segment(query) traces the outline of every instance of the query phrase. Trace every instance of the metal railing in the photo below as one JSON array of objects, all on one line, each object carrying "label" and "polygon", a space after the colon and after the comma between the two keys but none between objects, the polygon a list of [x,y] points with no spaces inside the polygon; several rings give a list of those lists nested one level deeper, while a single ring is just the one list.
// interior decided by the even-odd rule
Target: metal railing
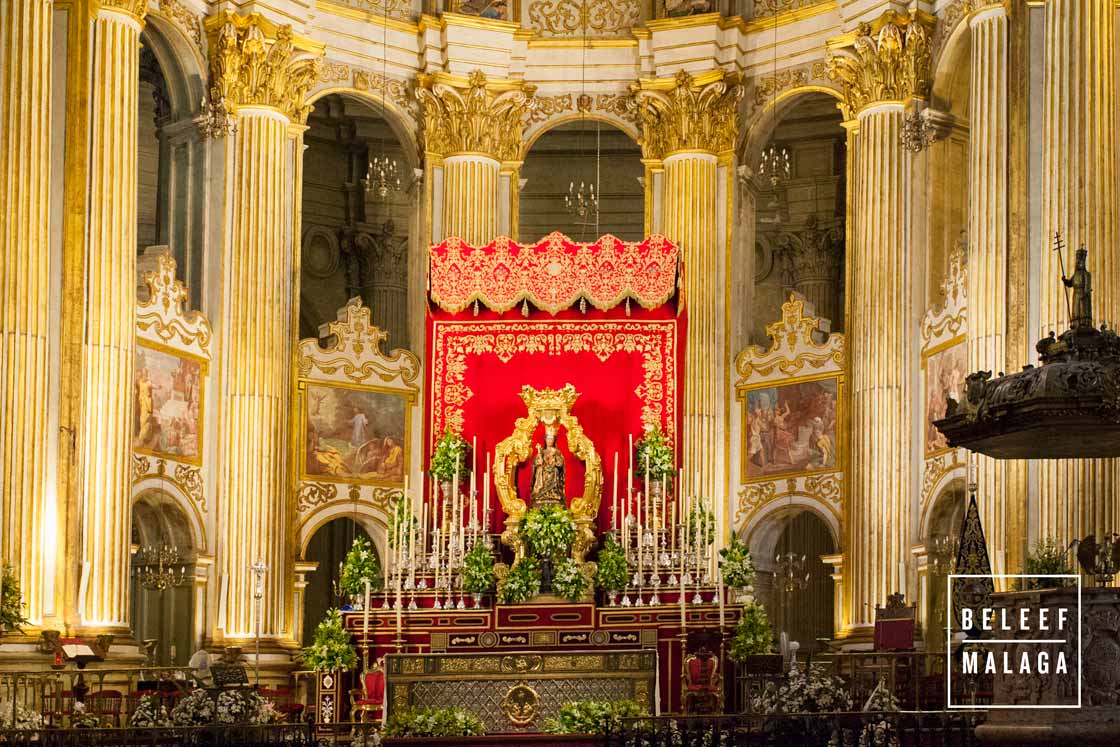
[{"label": "metal railing", "polygon": [[296,724],[244,725],[216,725],[200,727],[171,727],[161,728],[0,730],[0,745],[41,747],[319,747],[310,724]]}]

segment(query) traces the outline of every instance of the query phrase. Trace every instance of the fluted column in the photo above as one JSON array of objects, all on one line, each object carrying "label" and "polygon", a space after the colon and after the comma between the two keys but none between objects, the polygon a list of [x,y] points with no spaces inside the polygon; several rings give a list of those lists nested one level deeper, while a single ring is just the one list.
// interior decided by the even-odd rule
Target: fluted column
[{"label": "fluted column", "polygon": [[914,463],[912,425],[914,368],[911,354],[913,293],[911,278],[911,249],[907,241],[908,207],[910,200],[910,155],[900,142],[906,102],[928,90],[929,48],[926,27],[908,17],[888,12],[872,27],[862,27],[851,48],[837,50],[830,60],[830,74],[844,86],[847,111],[855,118],[848,125],[854,176],[850,206],[852,229],[849,251],[849,327],[851,414],[850,489],[844,574],[850,626],[864,631],[872,623],[875,606],[885,604],[889,594],[907,590]]},{"label": "fluted column", "polygon": [[130,467],[132,441],[137,203],[137,143],[140,34],[147,3],[140,0],[103,2],[93,18],[93,44],[90,95],[89,209],[85,253],[85,327],[82,348],[82,404],[79,429],[82,576],[78,595],[81,623],[86,628],[126,629],[128,625],[131,498]]},{"label": "fluted column", "polygon": [[[1068,326],[1065,290],[1061,283],[1058,256],[1052,249],[1055,231],[1061,233],[1065,246],[1066,273],[1072,274],[1075,249],[1084,244],[1088,251],[1088,268],[1093,276],[1094,323],[1120,324],[1120,256],[1117,252],[1115,167],[1114,6],[1104,0],[1047,0],[1044,54],[1042,231],[1039,336],[1063,332]],[[1091,533],[1098,535],[1117,530],[1118,473],[1116,460],[1043,460],[1039,466],[1039,536],[1057,538],[1064,543]]]},{"label": "fluted column", "polygon": [[289,379],[294,251],[292,240],[295,214],[292,206],[302,149],[291,144],[292,121],[307,117],[303,99],[317,69],[321,46],[293,37],[290,26],[275,27],[257,14],[242,16],[224,12],[207,20],[211,43],[211,101],[230,115],[237,129],[225,139],[227,162],[224,241],[222,246],[221,387],[218,494],[222,497],[217,524],[222,535],[218,563],[222,591],[217,626],[226,640],[253,637],[257,624],[254,595],[256,584],[252,566],[262,560],[265,567],[259,631],[265,639],[279,639],[285,632],[288,591],[291,587],[287,469],[287,438],[290,412]]},{"label": "fluted column", "polygon": [[728,165],[738,132],[738,105],[743,92],[737,78],[719,69],[699,75],[680,72],[675,77],[643,80],[631,87],[638,101],[643,130],[643,158],[660,163],[662,170],[662,231],[680,246],[684,258],[683,297],[688,316],[688,344],[685,351],[683,433],[678,437],[685,475],[700,477],[700,495],[715,498],[717,517],[722,517],[725,476],[727,391],[726,387],[728,327],[725,314],[727,290],[732,280],[725,258],[727,248],[721,243],[720,218],[727,219],[727,193],[720,190],[719,169]]},{"label": "fluted column", "polygon": [[[1008,310],[1008,125],[1008,81],[1009,23],[1006,9],[1001,3],[979,8],[969,20],[971,51],[969,177],[967,281],[968,317],[967,339],[968,371],[988,370],[996,374],[1006,370],[1006,349]],[[1008,463],[975,454],[969,457],[975,463],[978,501],[994,573],[1008,573],[1010,559],[1018,562],[1025,524],[1014,521],[1025,512],[1025,502],[1020,506],[1008,506]],[[1018,503],[1023,496],[1013,496]],[[1016,524],[1014,533],[1010,521]]]},{"label": "fluted column", "polygon": [[0,502],[0,562],[14,566],[19,576],[26,618],[38,623],[43,611],[40,519],[43,507],[49,435],[47,431],[48,335],[48,300],[51,269],[48,241],[52,0],[31,0],[14,4],[0,15],[0,107],[0,130],[8,134],[0,143],[0,179],[5,186],[0,192],[0,244],[7,249],[0,253]]},{"label": "fluted column", "polygon": [[489,79],[478,70],[465,77],[444,73],[419,76],[417,95],[425,110],[424,143],[430,165],[438,161],[443,171],[441,194],[434,195],[442,221],[442,237],[457,236],[472,245],[486,244],[498,235],[502,202],[501,177],[502,165],[520,161],[524,116],[536,106],[535,87],[518,80]]}]

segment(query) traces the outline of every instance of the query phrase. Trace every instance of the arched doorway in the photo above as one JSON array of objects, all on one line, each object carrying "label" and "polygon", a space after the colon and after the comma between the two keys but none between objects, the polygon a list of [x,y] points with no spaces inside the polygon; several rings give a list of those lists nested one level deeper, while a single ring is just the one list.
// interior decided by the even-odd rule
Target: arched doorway
[{"label": "arched doorway", "polygon": [[130,585],[134,636],[142,642],[155,642],[152,654],[155,663],[162,666],[185,665],[193,652],[203,645],[195,629],[195,613],[194,564],[197,559],[197,549],[186,514],[169,494],[158,489],[141,494],[132,507],[132,542],[135,548],[132,557],[132,581]]},{"label": "arched doorway", "polygon": [[[596,119],[583,118],[559,124],[545,132],[530,146],[520,172],[522,183],[519,199],[519,239],[524,242],[534,241],[553,231],[561,231],[576,242],[590,242],[607,233],[627,241],[641,241],[644,231],[644,169],[639,146],[631,137],[613,125]],[[569,207],[581,185],[585,185],[585,194],[589,195],[593,185],[599,210],[581,216],[574,207]]]},{"label": "arched doorway", "polygon": [[387,348],[409,346],[409,249],[414,215],[415,155],[408,152],[385,115],[366,100],[335,92],[317,100],[308,118],[303,162],[300,300],[300,337],[317,337],[320,324],[336,319],[336,313],[351,297],[359,297],[372,311],[372,322],[389,333]]},{"label": "arched doorway", "polygon": [[926,629],[924,633],[927,648],[932,651],[944,651],[946,643],[947,593],[947,576],[953,571],[957,545],[966,505],[966,493],[964,480],[955,480],[945,487],[935,499],[929,518],[927,535],[923,538],[927,556],[927,570]]},{"label": "arched doorway", "polygon": [[[310,645],[315,629],[329,608],[340,606],[343,602],[338,593],[340,566],[357,536],[369,538],[367,531],[351,517],[342,517],[331,520],[319,527],[310,538],[304,553],[304,560],[318,564],[316,569],[308,573],[303,608],[303,645]],[[376,544],[371,542],[374,552],[377,553]]]}]

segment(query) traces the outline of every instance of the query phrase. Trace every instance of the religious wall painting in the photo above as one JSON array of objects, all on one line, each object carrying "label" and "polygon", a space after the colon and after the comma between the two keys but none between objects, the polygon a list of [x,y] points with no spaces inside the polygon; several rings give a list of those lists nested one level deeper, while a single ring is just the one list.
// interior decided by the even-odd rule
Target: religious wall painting
[{"label": "religious wall painting", "polygon": [[133,392],[133,448],[135,452],[157,456],[196,465],[201,463],[202,446],[203,378],[207,374],[205,361],[182,352],[140,340],[136,347]]},{"label": "religious wall painting", "polygon": [[934,421],[945,417],[949,398],[960,400],[963,383],[967,374],[967,354],[963,337],[957,337],[923,355],[924,383],[924,401],[923,405],[925,441],[925,456],[930,457],[950,449],[945,437],[934,425]]},{"label": "religious wall painting", "polygon": [[309,480],[356,483],[378,486],[403,486],[408,471],[412,397],[405,393],[371,387],[303,382],[301,401],[302,415],[301,427],[302,437],[301,478]]},{"label": "religious wall painting", "polygon": [[453,11],[460,14],[495,20],[510,21],[510,0],[452,0]]},{"label": "religious wall painting", "polygon": [[826,375],[757,386],[741,390],[740,399],[743,405],[744,439],[742,454],[742,481],[746,483],[786,476],[806,474],[837,470],[840,464],[840,404],[842,400],[842,385],[839,375]]}]

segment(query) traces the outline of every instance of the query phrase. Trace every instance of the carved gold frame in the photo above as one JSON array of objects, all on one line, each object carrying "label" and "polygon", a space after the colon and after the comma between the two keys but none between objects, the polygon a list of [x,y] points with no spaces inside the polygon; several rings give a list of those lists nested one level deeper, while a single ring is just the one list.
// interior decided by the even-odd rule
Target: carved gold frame
[{"label": "carved gold frame", "polygon": [[577,419],[570,411],[579,394],[570,382],[560,389],[535,389],[528,385],[522,387],[520,394],[529,414],[516,420],[513,433],[499,443],[495,449],[494,482],[502,508],[506,516],[501,542],[515,551],[515,563],[524,557],[526,549],[517,529],[527,510],[527,503],[517,495],[516,476],[517,468],[531,456],[533,434],[540,425],[561,425],[566,429],[568,449],[585,464],[584,493],[571,502],[570,509],[578,530],[572,549],[572,558],[581,564],[596,539],[594,524],[600,507],[603,477],[600,457]]}]

